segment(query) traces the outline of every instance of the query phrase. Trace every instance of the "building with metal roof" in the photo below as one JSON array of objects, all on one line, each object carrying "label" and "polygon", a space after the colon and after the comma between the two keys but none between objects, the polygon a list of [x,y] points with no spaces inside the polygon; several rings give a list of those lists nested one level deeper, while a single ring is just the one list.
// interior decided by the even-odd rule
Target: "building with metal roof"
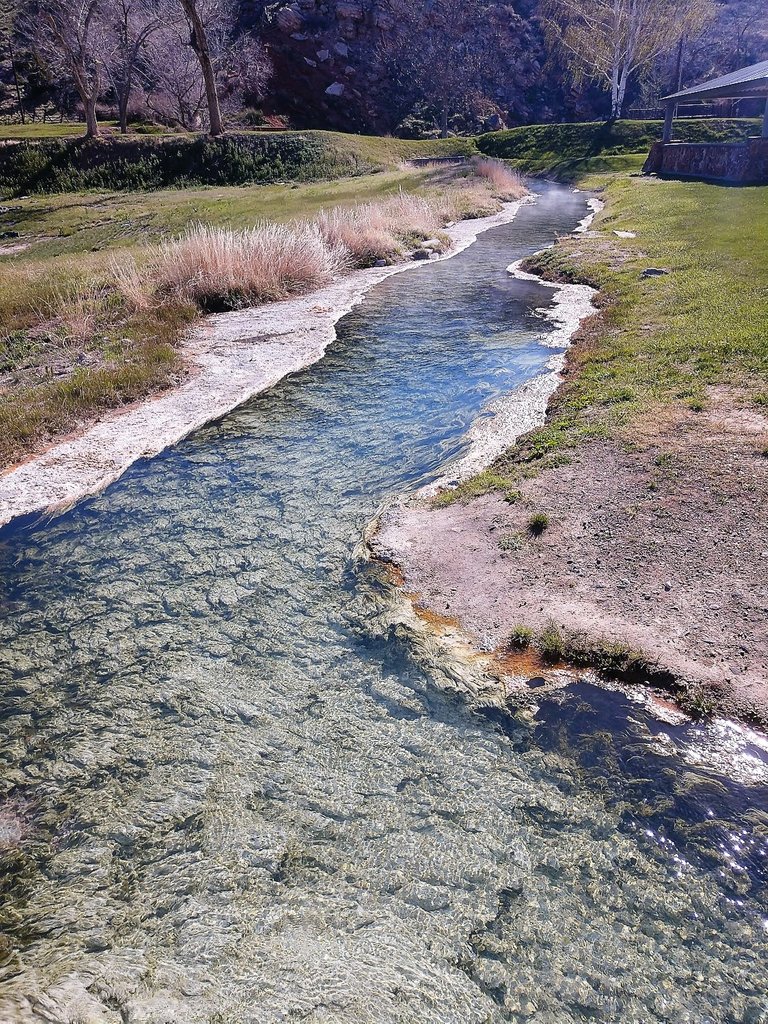
[{"label": "building with metal roof", "polygon": [[763,122],[762,136],[768,139],[768,60],[766,60],[701,84],[669,95],[663,98],[666,111],[664,134],[664,141],[669,142],[671,138],[675,106],[680,102],[710,101],[717,99],[757,98],[766,100]]},{"label": "building with metal roof", "polygon": [[[768,60],[663,97],[665,116],[662,142],[654,145],[644,168],[645,172],[672,177],[688,177],[734,184],[768,183]],[[678,103],[709,102],[720,99],[748,99],[760,99],[765,102],[761,135],[736,143],[680,143],[672,141],[675,113]]]}]

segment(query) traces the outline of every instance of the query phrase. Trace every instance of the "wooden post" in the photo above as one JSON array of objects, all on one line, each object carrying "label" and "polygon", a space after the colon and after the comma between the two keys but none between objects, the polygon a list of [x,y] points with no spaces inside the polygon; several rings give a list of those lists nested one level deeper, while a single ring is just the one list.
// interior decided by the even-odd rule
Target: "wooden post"
[{"label": "wooden post", "polygon": [[768,99],[767,97],[764,112],[762,126],[762,138],[768,138]]},{"label": "wooden post", "polygon": [[663,134],[663,141],[665,145],[670,142],[672,137],[672,129],[675,104],[669,102],[666,104]]}]

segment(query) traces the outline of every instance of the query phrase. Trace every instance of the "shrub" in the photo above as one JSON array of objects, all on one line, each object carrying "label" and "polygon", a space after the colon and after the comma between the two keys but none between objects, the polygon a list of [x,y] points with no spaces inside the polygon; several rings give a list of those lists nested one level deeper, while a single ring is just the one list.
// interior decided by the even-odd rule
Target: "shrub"
[{"label": "shrub", "polygon": [[473,186],[467,185],[460,189],[457,189],[453,198],[450,220],[459,220],[479,218],[490,215],[498,211],[499,207],[489,189],[479,184]]},{"label": "shrub", "polygon": [[0,190],[10,194],[82,191],[90,189],[137,190],[196,185],[237,185],[285,180],[307,181],[350,175],[371,170],[370,166],[341,151],[328,139],[318,133],[304,132],[266,133],[260,134],[230,134],[222,138],[178,137],[85,140],[80,139],[27,141],[0,149]]},{"label": "shrub", "polygon": [[526,648],[530,646],[534,638],[534,633],[532,629],[524,625],[516,625],[511,632],[508,643],[510,647],[517,648]]},{"label": "shrub", "polygon": [[383,212],[390,226],[396,226],[404,236],[414,236],[420,239],[429,238],[442,228],[446,222],[455,219],[455,212],[451,194],[435,194],[418,196],[401,191],[398,194],[382,202]]},{"label": "shrub", "polygon": [[541,536],[548,527],[550,523],[548,515],[542,512],[538,512],[533,514],[528,520],[527,525],[528,532],[535,537]]},{"label": "shrub", "polygon": [[123,298],[129,308],[135,311],[141,311],[151,308],[151,289],[139,270],[135,258],[129,254],[120,254],[122,256],[113,258],[110,264],[110,269],[114,284],[118,292]]},{"label": "shrub", "polygon": [[566,644],[563,635],[555,623],[550,622],[539,635],[538,642],[538,647],[543,659],[553,662],[560,661],[564,656]]},{"label": "shrub", "polygon": [[565,645],[565,653],[568,660],[578,666],[589,666],[609,676],[619,676],[641,670],[646,661],[642,653],[633,649],[626,642],[598,637],[591,639],[584,633],[574,633],[567,638]]},{"label": "shrub", "polygon": [[402,245],[393,232],[387,216],[382,208],[372,203],[357,207],[336,209],[321,212],[315,220],[319,232],[330,246],[344,248],[349,254],[355,266],[362,267],[370,266],[383,259],[391,259],[402,254]]}]

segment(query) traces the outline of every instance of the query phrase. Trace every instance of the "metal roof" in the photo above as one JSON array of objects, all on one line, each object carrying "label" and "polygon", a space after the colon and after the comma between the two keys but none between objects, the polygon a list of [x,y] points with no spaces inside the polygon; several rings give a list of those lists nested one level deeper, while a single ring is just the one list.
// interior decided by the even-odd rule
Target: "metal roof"
[{"label": "metal roof", "polygon": [[760,97],[768,96],[768,60],[766,60],[701,84],[666,96],[663,100],[698,99]]}]

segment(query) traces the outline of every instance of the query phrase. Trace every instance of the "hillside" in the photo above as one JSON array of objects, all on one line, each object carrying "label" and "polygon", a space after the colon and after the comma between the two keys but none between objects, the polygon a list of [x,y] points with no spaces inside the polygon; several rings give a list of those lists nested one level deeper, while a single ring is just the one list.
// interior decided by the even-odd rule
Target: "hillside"
[{"label": "hillside", "polygon": [[[314,128],[421,138],[438,133],[440,84],[450,70],[463,84],[463,96],[451,102],[450,131],[456,134],[472,134],[524,124],[594,120],[607,116],[607,95],[597,85],[584,82],[575,89],[561,57],[547,46],[537,0],[466,0],[459,8],[443,1],[428,6],[408,4],[408,0],[233,0],[238,6],[238,31],[263,42],[274,72],[264,88],[242,95],[228,111],[231,127],[288,123],[297,129]],[[768,57],[768,8],[759,0],[728,0],[719,4],[716,20],[701,38],[685,44],[680,71],[683,86]],[[0,13],[0,120],[18,121],[18,98],[14,68],[20,82],[28,117],[77,117],[78,104],[59,78],[44,74],[22,36],[10,47],[9,15]],[[656,107],[659,96],[678,84],[677,51],[660,60],[641,89],[636,81],[630,85],[627,109]],[[156,105],[138,90],[134,98],[133,117],[152,120],[157,118]],[[114,98],[107,89],[102,98],[101,113],[104,120],[115,117]],[[471,50],[468,81],[462,78],[465,41]],[[723,106],[722,116],[757,113]],[[16,53],[13,68],[8,54]]]},{"label": "hillside", "polygon": [[[394,0],[296,0],[290,4],[243,0],[242,26],[258,32],[266,43],[276,69],[266,104],[268,110],[288,115],[295,127],[329,127],[353,131],[398,132],[430,126],[430,111],[415,103],[415,117],[405,88],[395,83],[376,55],[398,29]],[[546,48],[536,0],[486,0],[480,32],[499,39],[503,56],[503,73],[489,75],[476,121],[466,127],[473,132],[509,125],[598,118],[606,115],[606,95],[594,85],[573,90],[557,57]],[[683,85],[768,56],[768,8],[754,0],[730,0],[719,5],[716,21],[701,40],[689,45],[683,59]],[[657,93],[677,84],[674,59],[661,63],[654,76]],[[628,105],[649,106],[653,98],[647,89],[644,95],[635,88]],[[438,41],[428,39],[424,54],[434,54]]]}]

